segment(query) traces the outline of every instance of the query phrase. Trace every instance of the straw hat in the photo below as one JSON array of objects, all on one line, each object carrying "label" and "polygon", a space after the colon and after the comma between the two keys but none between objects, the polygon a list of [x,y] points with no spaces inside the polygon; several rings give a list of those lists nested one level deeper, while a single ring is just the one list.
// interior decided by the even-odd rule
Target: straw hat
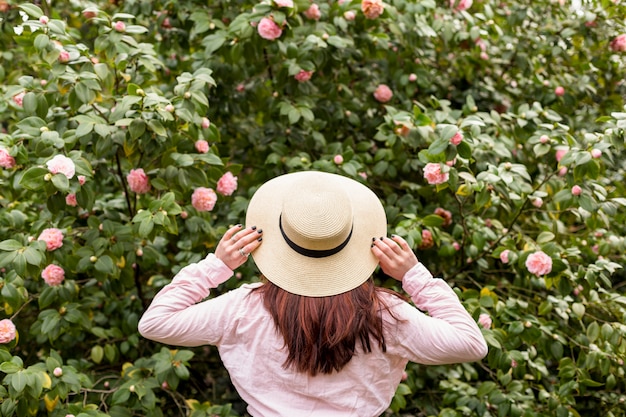
[{"label": "straw hat", "polygon": [[258,268],[268,280],[290,293],[313,297],[336,295],[354,289],[366,281],[376,268],[378,261],[371,251],[372,238],[386,236],[387,223],[383,206],[375,194],[363,184],[339,175],[321,172],[305,171],[279,176],[263,184],[252,197],[247,211],[246,224],[263,229],[263,243],[251,254]]}]

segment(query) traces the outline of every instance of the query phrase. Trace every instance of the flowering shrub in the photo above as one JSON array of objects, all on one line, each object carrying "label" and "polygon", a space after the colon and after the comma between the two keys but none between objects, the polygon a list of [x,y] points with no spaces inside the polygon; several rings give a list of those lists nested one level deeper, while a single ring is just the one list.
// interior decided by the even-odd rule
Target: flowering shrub
[{"label": "flowering shrub", "polygon": [[[0,415],[5,416],[233,416],[246,414],[213,348],[180,349],[160,346],[138,337],[137,321],[155,293],[182,267],[205,257],[229,225],[242,222],[249,199],[260,183],[282,173],[308,169],[335,172],[368,184],[385,202],[390,232],[405,237],[427,267],[448,282],[480,325],[491,350],[482,363],[431,367],[411,363],[386,415],[393,416],[623,416],[626,397],[624,271],[625,206],[624,170],[626,5],[621,2],[553,2],[351,0],[324,2],[297,0],[138,2],[94,1],[23,2],[0,0],[0,250]],[[258,278],[254,264],[248,261],[216,294]],[[379,271],[374,276],[380,285],[401,289]]]}]

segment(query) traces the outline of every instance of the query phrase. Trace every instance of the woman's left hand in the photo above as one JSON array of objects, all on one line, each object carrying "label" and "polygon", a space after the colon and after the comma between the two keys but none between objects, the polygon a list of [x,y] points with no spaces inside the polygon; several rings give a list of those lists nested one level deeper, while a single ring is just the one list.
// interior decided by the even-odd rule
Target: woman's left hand
[{"label": "woman's left hand", "polygon": [[255,227],[257,226],[242,228],[243,226],[239,224],[230,228],[224,235],[218,244],[214,255],[223,262],[232,270],[234,270],[245,262],[248,258],[249,254],[253,252],[262,242],[262,230]]}]

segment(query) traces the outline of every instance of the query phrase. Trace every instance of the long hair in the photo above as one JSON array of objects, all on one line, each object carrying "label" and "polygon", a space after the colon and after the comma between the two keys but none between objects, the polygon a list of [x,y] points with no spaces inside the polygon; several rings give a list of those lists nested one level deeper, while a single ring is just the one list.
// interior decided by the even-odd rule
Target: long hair
[{"label": "long hair", "polygon": [[296,295],[288,292],[268,281],[256,289],[262,293],[264,305],[271,314],[278,332],[282,335],[288,351],[288,356],[283,366],[287,368],[293,366],[296,370],[314,376],[319,373],[326,374],[341,370],[351,359],[355,353],[357,341],[365,353],[372,352],[372,343],[376,343],[385,352],[386,346],[383,331],[383,310],[390,309],[379,296],[378,291],[387,291],[402,297],[397,293],[376,287],[371,278],[360,286],[350,291],[338,295],[323,297],[311,297]]}]

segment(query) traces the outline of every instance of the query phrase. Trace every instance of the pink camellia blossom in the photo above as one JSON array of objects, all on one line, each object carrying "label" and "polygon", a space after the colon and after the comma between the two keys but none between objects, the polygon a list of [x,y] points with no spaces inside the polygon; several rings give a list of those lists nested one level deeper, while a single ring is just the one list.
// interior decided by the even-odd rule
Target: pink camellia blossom
[{"label": "pink camellia blossom", "polygon": [[298,81],[301,82],[305,82],[310,80],[313,74],[313,71],[309,71],[301,70],[293,77]]},{"label": "pink camellia blossom", "polygon": [[170,113],[173,113],[175,111],[175,107],[171,104],[167,104],[164,109],[166,111]]},{"label": "pink camellia blossom", "polygon": [[449,173],[445,172],[442,172],[440,163],[428,163],[424,169],[424,177],[428,183],[432,185],[441,184],[447,182],[449,178]]},{"label": "pink camellia blossom", "polygon": [[120,32],[124,32],[126,30],[126,26],[124,22],[122,21],[118,21],[114,23],[113,27],[116,31]]},{"label": "pink camellia blossom", "polygon": [[49,22],[49,17],[45,15],[43,15],[39,17],[39,22],[43,24],[43,25],[47,25]]},{"label": "pink camellia blossom", "polygon": [[56,174],[61,173],[65,175],[69,179],[73,178],[75,174],[75,163],[69,158],[63,155],[55,155],[52,159],[46,162],[46,166],[51,174]]},{"label": "pink camellia blossom", "polygon": [[611,40],[610,44],[610,48],[615,52],[622,52],[626,51],[626,34],[620,34],[612,40]]},{"label": "pink camellia blossom", "polygon": [[393,93],[391,89],[385,84],[380,84],[376,89],[373,94],[376,100],[380,102],[381,103],[385,103],[389,101],[390,101],[393,96]]},{"label": "pink camellia blossom", "polygon": [[0,167],[7,169],[13,168],[16,164],[16,162],[13,156],[11,156],[7,150],[3,148],[0,148]]},{"label": "pink camellia blossom", "polygon": [[361,5],[361,9],[363,13],[367,19],[375,19],[379,17],[384,11],[384,5],[382,0],[362,0]]},{"label": "pink camellia blossom", "polygon": [[417,75],[415,73],[411,73],[408,77],[408,80],[411,82],[415,82],[417,79]]},{"label": "pink camellia blossom", "polygon": [[571,189],[571,193],[575,196],[577,196],[581,195],[582,191],[582,188],[578,185],[574,185]]},{"label": "pink camellia blossom", "polygon": [[458,131],[459,132],[456,132],[454,136],[450,139],[450,143],[456,146],[460,144],[463,140],[463,136],[462,132]]},{"label": "pink camellia blossom", "polygon": [[309,19],[314,20],[319,20],[321,16],[321,13],[318,5],[314,3],[313,3],[307,10],[302,13]]},{"label": "pink camellia blossom", "polygon": [[72,207],[76,207],[78,203],[77,202],[76,194],[74,193],[69,193],[65,198],[66,203],[67,205]]},{"label": "pink camellia blossom", "polygon": [[434,245],[434,241],[433,236],[431,231],[427,229],[423,229],[421,233],[422,237],[422,241],[419,246],[419,249],[424,250],[432,248]]},{"label": "pink camellia blossom", "polygon": [[555,95],[559,97],[563,96],[565,94],[565,90],[564,87],[560,86],[557,86],[554,91]]},{"label": "pink camellia blossom", "polygon": [[539,139],[540,143],[545,144],[549,142],[550,140],[549,136],[545,135],[541,135]]},{"label": "pink camellia blossom", "polygon": [[0,321],[0,344],[4,344],[8,343],[12,341],[16,338],[16,327],[10,319],[4,319]]},{"label": "pink camellia blossom", "polygon": [[489,56],[487,52],[481,52],[479,55],[479,56],[481,60],[485,60],[485,61],[489,60]]},{"label": "pink camellia blossom", "polygon": [[142,168],[132,169],[126,178],[128,183],[131,190],[132,191],[138,194],[143,194],[148,193],[151,187],[148,176],[147,176]]},{"label": "pink camellia blossom", "polygon": [[599,149],[595,149],[595,148],[591,150],[591,156],[596,159],[601,157],[602,155],[602,151]]},{"label": "pink camellia blossom", "polygon": [[473,0],[459,0],[457,4],[455,6],[456,0],[450,0],[450,7],[454,9],[456,11],[464,11],[468,9],[472,6],[473,2]]},{"label": "pink camellia blossom", "polygon": [[201,122],[201,126],[204,130],[205,129],[209,128],[211,124],[210,120],[206,117],[203,117]]},{"label": "pink camellia blossom", "polygon": [[492,320],[489,314],[483,313],[482,312],[479,316],[478,320],[478,324],[480,324],[483,328],[488,329],[490,329],[492,325]]},{"label": "pink camellia blossom", "polygon": [[294,5],[293,0],[274,0],[274,3],[279,7],[286,7],[293,8]]},{"label": "pink camellia blossom", "polygon": [[538,276],[545,275],[550,273],[552,269],[552,258],[548,255],[542,251],[536,251],[528,256],[525,263],[526,267],[530,273],[534,274]]},{"label": "pink camellia blossom", "polygon": [[456,241],[452,243],[452,246],[455,251],[459,251],[461,248],[460,244]]},{"label": "pink camellia blossom", "polygon": [[442,227],[446,227],[452,224],[452,213],[449,211],[444,209],[444,208],[439,207],[434,210],[434,214],[442,218],[443,220]]},{"label": "pink camellia blossom", "polygon": [[76,178],[78,178],[79,183],[81,186],[85,184],[86,180],[86,177],[84,175],[80,175]]},{"label": "pink camellia blossom", "polygon": [[507,264],[509,263],[509,258],[510,250],[506,249],[500,253],[500,256],[499,256],[502,263]]},{"label": "pink camellia blossom", "polygon": [[562,177],[566,175],[568,171],[568,168],[566,167],[561,167],[558,172],[557,174]]},{"label": "pink camellia blossom", "polygon": [[200,153],[207,153],[209,149],[209,144],[206,140],[200,139],[195,142],[195,146],[196,150]]},{"label": "pink camellia blossom", "polygon": [[344,11],[343,17],[344,15],[345,20],[349,21],[353,21],[356,17],[356,13],[354,11],[350,10],[345,12]]},{"label": "pink camellia blossom", "polygon": [[39,234],[38,240],[44,241],[46,243],[46,247],[48,251],[52,251],[62,247],[63,243],[63,233],[60,229],[54,228],[46,228]]},{"label": "pink camellia blossom", "polygon": [[363,180],[367,180],[368,176],[366,172],[359,172],[358,174]]},{"label": "pink camellia blossom", "polygon": [[42,272],[42,277],[45,282],[50,286],[58,286],[63,282],[65,277],[65,273],[62,267],[58,266],[59,265],[49,264]]},{"label": "pink camellia blossom", "polygon": [[195,189],[193,193],[191,198],[192,202],[192,206],[199,211],[211,211],[214,207],[217,200],[217,196],[214,190],[204,187],[200,187]]},{"label": "pink camellia blossom", "polygon": [[261,37],[268,40],[274,40],[278,38],[282,35],[282,30],[271,18],[263,17],[258,24],[257,29],[258,32]]},{"label": "pink camellia blossom", "polygon": [[61,367],[55,367],[53,371],[53,375],[56,377],[61,377],[63,375],[63,371]]},{"label": "pink camellia blossom", "polygon": [[555,153],[555,158],[559,163],[561,160],[569,150],[567,149],[557,149]]},{"label": "pink camellia blossom", "polygon": [[538,197],[532,200],[532,205],[538,208],[541,208],[543,206],[543,202],[542,198]]},{"label": "pink camellia blossom", "polygon": [[67,51],[63,49],[62,49],[59,54],[59,56],[58,58],[59,62],[64,63],[68,62],[70,59],[70,53]]},{"label": "pink camellia blossom", "polygon": [[342,155],[338,154],[336,155],[335,155],[333,159],[334,163],[338,165],[342,164],[344,160]]},{"label": "pink camellia blossom", "polygon": [[230,172],[226,172],[218,181],[216,187],[217,192],[225,196],[231,196],[236,189],[238,185],[237,181],[237,177]]},{"label": "pink camellia blossom", "polygon": [[25,95],[25,92],[20,92],[12,97],[13,102],[18,106],[21,107],[23,106],[23,99]]}]

